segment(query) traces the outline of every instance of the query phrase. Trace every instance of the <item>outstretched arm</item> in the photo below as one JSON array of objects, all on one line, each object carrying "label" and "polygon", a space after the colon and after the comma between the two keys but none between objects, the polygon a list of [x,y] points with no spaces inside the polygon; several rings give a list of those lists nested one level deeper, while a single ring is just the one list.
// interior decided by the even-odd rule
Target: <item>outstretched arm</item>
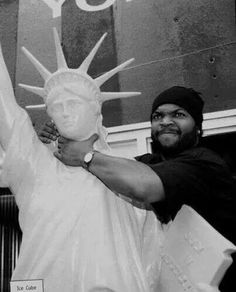
[{"label": "outstretched arm", "polygon": [[3,57],[1,46],[0,47],[0,143],[5,151],[7,147],[9,142],[14,121],[21,109],[17,103],[15,99],[15,97],[10,77]]},{"label": "outstretched arm", "polygon": [[[151,203],[163,200],[165,196],[164,187],[161,180],[153,170],[149,166],[137,161],[103,154],[96,151],[89,166],[89,171],[100,179],[107,187],[113,191],[136,200],[142,201],[147,203]],[[62,138],[59,139],[59,151],[55,153],[55,156],[65,164],[73,166],[85,166],[83,161],[85,154],[92,150],[93,150],[93,144],[97,138],[94,134],[90,139],[78,142],[72,141]]]},{"label": "outstretched arm", "polygon": [[[99,178],[104,184],[113,191],[128,197],[148,203],[151,203],[163,200],[165,196],[164,187],[161,180],[151,168],[143,163],[133,160],[106,155],[101,153],[95,152],[92,162],[89,167],[89,171]],[[58,141],[58,145],[59,151],[54,153],[57,158],[67,165],[78,167],[79,166],[84,166],[83,159],[86,153],[93,150],[93,145],[97,138],[97,135],[93,135],[90,139],[84,141],[78,142],[73,141],[60,137]],[[38,136],[43,143],[49,143],[56,140],[59,135],[55,127],[52,123],[46,123]]]},{"label": "outstretched arm", "polygon": [[90,163],[89,171],[99,178],[105,184],[113,191],[117,192],[125,196],[148,203],[151,203],[163,200],[164,198],[164,188],[162,183],[160,179],[154,171],[148,166],[140,162],[133,160],[105,155],[101,153],[95,153],[94,157],[91,164]]}]

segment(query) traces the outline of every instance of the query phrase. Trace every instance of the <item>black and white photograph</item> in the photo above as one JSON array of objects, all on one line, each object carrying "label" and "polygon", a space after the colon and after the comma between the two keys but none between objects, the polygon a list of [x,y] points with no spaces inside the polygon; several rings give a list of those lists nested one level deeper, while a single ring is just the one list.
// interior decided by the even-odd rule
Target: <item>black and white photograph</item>
[{"label": "black and white photograph", "polygon": [[232,0],[0,0],[0,292],[232,292],[236,291],[236,142],[236,1]]}]

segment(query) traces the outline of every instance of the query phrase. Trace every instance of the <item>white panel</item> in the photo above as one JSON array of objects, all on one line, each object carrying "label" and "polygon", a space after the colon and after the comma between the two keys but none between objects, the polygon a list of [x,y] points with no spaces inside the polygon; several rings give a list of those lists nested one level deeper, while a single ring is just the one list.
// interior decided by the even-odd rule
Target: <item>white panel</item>
[{"label": "white panel", "polygon": [[[111,147],[114,151],[114,155],[121,156],[129,158],[146,153],[151,153],[151,137],[150,139],[151,131],[151,126],[150,122],[142,122],[144,123],[139,123],[119,126],[115,127],[108,128],[108,142]],[[203,130],[203,135],[207,136],[226,133],[232,132],[236,132],[236,109],[231,110],[221,111],[216,112],[208,113],[204,113]]]},{"label": "white panel", "polygon": [[147,137],[146,140],[147,153],[151,153],[152,152],[151,147],[151,141],[152,141],[150,137]]},{"label": "white panel", "polygon": [[110,142],[109,145],[110,146],[112,150],[112,154],[115,156],[123,157],[128,158],[132,158],[138,155],[138,153],[137,140],[133,139],[133,140],[124,141]]}]

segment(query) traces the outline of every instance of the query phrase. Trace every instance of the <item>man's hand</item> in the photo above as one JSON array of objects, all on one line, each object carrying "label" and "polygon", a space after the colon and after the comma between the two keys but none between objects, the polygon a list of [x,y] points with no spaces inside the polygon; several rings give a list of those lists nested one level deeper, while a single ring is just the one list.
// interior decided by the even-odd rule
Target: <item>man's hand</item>
[{"label": "man's hand", "polygon": [[71,166],[84,166],[84,162],[83,160],[86,153],[93,150],[93,145],[98,138],[98,134],[93,134],[89,139],[82,141],[77,141],[69,140],[65,138],[61,137],[58,140],[58,151],[54,153],[55,157],[59,159],[60,161],[66,165]]},{"label": "man's hand", "polygon": [[56,141],[59,136],[60,136],[56,127],[54,123],[50,121],[51,122],[46,122],[42,129],[39,132],[39,138],[42,142],[46,144],[50,144],[51,142]]},{"label": "man's hand", "polygon": [[[161,180],[149,166],[143,163],[133,160],[108,155],[100,152],[96,152],[90,165],[89,166],[89,172],[91,173],[99,179],[112,191],[142,202],[151,203],[163,200],[164,196],[164,188]],[[98,135],[94,134],[87,140],[78,142],[65,139],[60,137],[58,140],[58,151],[54,153],[55,157],[59,159],[63,163],[69,166],[85,167],[84,158],[85,154],[93,150],[93,144],[98,139]]]}]

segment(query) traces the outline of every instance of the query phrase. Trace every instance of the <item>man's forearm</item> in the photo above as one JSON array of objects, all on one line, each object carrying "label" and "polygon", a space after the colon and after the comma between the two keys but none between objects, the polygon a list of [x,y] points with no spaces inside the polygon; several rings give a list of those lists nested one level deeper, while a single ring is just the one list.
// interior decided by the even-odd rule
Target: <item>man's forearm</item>
[{"label": "man's forearm", "polygon": [[163,185],[160,179],[152,169],[148,166],[140,162],[133,160],[105,155],[101,153],[95,152],[93,159],[89,167],[89,171],[101,180],[107,187],[113,191],[132,198],[146,202],[150,203],[164,199],[164,192]]},{"label": "man's forearm", "polygon": [[[88,170],[104,183],[108,188],[115,192],[131,198],[149,203],[155,202],[164,199],[164,187],[158,175],[147,165],[137,161],[103,154],[96,151],[91,162],[90,162]],[[82,141],[70,141],[67,139],[60,139],[60,150],[54,153],[54,154],[60,161],[66,165],[77,167],[80,166],[85,166],[84,159],[87,153],[92,151],[94,143],[98,138],[97,134],[93,134],[89,139]]]}]

